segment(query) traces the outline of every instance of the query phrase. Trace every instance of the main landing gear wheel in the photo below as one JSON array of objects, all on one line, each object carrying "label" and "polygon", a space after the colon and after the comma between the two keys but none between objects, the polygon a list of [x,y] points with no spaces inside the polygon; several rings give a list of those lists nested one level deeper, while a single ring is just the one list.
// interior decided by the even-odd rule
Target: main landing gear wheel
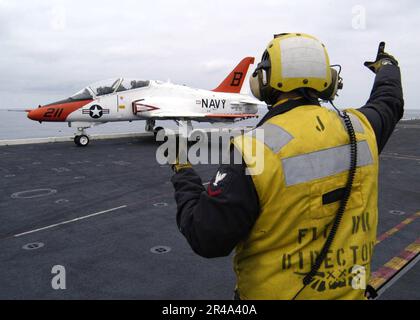
[{"label": "main landing gear wheel", "polygon": [[85,147],[89,144],[90,140],[88,136],[86,135],[76,135],[74,139],[75,144],[80,147]]}]

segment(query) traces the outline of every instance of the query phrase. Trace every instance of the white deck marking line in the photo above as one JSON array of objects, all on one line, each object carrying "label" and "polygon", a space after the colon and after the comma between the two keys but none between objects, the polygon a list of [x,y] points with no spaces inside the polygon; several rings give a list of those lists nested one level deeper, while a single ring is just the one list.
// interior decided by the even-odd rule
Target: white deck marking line
[{"label": "white deck marking line", "polygon": [[30,234],[49,229],[63,225],[75,222],[89,218],[103,214],[111,212],[122,209],[127,207],[127,205],[123,205],[123,206],[118,207],[102,211],[88,215],[80,217],[70,220],[51,225],[33,230],[26,232],[14,235],[13,237],[19,237]]},{"label": "white deck marking line", "polygon": [[206,183],[201,184],[204,186],[211,184],[210,183],[210,182],[206,182]]},{"label": "white deck marking line", "polygon": [[401,159],[408,160],[419,161],[420,159],[420,157],[412,156],[402,155],[382,154],[381,153],[381,157],[390,158]]}]

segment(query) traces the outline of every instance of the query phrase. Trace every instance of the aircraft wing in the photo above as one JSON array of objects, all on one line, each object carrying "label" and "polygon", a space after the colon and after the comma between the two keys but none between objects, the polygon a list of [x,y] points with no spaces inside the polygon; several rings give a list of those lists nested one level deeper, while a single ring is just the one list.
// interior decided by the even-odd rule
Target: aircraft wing
[{"label": "aircraft wing", "polygon": [[253,113],[188,113],[182,114],[176,113],[178,114],[166,113],[160,113],[149,117],[155,120],[162,120],[166,119],[179,120],[183,119],[188,120],[204,121],[207,119],[211,119],[216,122],[218,119],[223,120],[229,121],[242,120],[250,118],[258,118],[258,115]]},{"label": "aircraft wing", "polygon": [[205,117],[210,118],[218,118],[237,119],[243,119],[254,118],[258,118],[258,115],[256,114],[206,114]]},{"label": "aircraft wing", "polygon": [[256,103],[256,101],[254,100],[240,99],[242,100],[235,101],[231,101],[230,104],[233,105],[258,105],[262,103]]}]

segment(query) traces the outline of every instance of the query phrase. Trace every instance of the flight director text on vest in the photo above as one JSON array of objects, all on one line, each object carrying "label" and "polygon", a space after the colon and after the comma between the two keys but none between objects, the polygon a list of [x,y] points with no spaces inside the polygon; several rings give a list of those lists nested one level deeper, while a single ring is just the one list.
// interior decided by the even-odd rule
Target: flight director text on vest
[{"label": "flight director text on vest", "polygon": [[[231,153],[229,146],[233,138],[241,134],[241,129],[213,129],[207,130],[197,129],[188,134],[186,127],[181,127],[177,130],[165,129],[158,132],[156,139],[157,142],[165,142],[156,150],[156,161],[161,165],[180,163],[189,163],[193,165],[202,164],[213,164],[217,165],[224,164],[242,164],[245,158],[247,165],[246,175],[256,175],[261,174],[264,170],[264,150],[265,146],[264,139],[264,129],[257,128],[245,134],[248,137],[254,138],[258,143],[253,144],[251,139],[242,139],[243,144],[240,153],[235,147],[235,152]],[[196,142],[196,143],[187,149],[188,142]],[[176,150],[180,150],[178,155]],[[211,142],[209,145],[209,137]],[[222,163],[219,162],[222,158]],[[220,151],[222,156],[220,158]]]}]

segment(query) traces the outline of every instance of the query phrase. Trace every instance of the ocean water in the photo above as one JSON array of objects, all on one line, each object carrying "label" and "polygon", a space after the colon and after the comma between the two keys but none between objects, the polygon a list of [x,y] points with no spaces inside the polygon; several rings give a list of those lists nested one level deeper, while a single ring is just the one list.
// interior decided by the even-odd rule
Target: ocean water
[{"label": "ocean water", "polygon": [[[69,128],[67,123],[63,123],[45,122],[41,123],[28,119],[25,112],[12,112],[0,111],[0,140],[28,138],[58,137],[67,136],[71,136],[75,133],[75,128]],[[88,134],[111,133],[127,133],[144,132],[144,123],[140,121],[138,122],[123,122],[109,123],[92,128],[88,130]]]},{"label": "ocean water", "polygon": [[[49,122],[45,122],[41,123],[28,119],[25,112],[10,112],[0,109],[0,140],[53,137],[73,136],[77,128],[71,128],[64,122],[59,123]],[[145,121],[139,121],[130,122],[126,121],[120,122],[113,122],[107,123],[87,129],[87,134],[101,134],[124,133],[140,133],[145,132]],[[259,121],[253,118],[248,120],[240,121],[234,124],[225,124],[220,126],[233,127],[238,127],[253,126]],[[157,121],[155,126],[159,126],[176,130],[177,126],[174,121],[169,120],[167,121]],[[205,123],[199,123],[193,122],[193,128],[211,128],[212,125]],[[266,112],[261,111],[263,115]]]},{"label": "ocean water", "polygon": [[420,119],[420,110],[418,109],[406,109],[404,113],[403,120],[409,120]]},{"label": "ocean water", "polygon": [[[73,136],[76,128],[69,128],[66,123],[39,123],[28,119],[25,112],[10,112],[0,109],[0,140],[28,138],[37,138],[63,136]],[[132,133],[137,133],[144,132],[145,121],[134,121],[132,122],[119,122],[109,123],[88,129],[88,134]],[[420,119],[420,110],[411,109],[406,109],[403,120]],[[237,127],[252,126],[256,124],[258,120],[254,119],[239,122],[233,125]],[[164,127],[175,129],[177,125],[172,121],[158,121],[156,125]],[[202,124],[192,123],[197,128],[210,128],[209,124]],[[259,114],[263,115],[266,110],[260,110]]]}]

